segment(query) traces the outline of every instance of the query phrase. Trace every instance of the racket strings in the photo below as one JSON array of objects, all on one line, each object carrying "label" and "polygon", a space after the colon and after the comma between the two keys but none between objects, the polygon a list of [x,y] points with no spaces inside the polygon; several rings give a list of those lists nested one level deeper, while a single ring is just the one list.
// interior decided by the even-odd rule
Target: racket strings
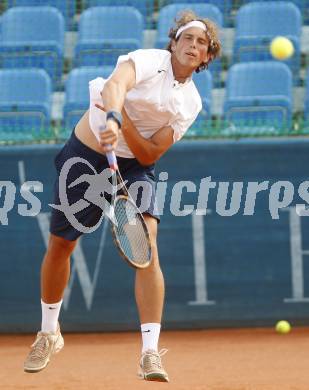
[{"label": "racket strings", "polygon": [[148,236],[146,232],[145,226],[138,210],[135,205],[125,198],[119,198],[115,204],[115,216],[117,224],[114,227],[115,233],[121,248],[127,258],[134,263],[139,264],[143,264],[149,262],[151,253],[150,252],[150,248]]}]

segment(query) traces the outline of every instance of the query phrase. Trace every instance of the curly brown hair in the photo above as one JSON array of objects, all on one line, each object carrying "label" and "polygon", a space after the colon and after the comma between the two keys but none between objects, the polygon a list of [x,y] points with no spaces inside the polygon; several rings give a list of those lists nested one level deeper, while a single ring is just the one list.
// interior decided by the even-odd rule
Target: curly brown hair
[{"label": "curly brown hair", "polygon": [[208,52],[210,56],[208,61],[201,64],[195,71],[198,73],[203,70],[208,68],[208,66],[214,59],[220,55],[221,49],[221,43],[219,37],[219,31],[217,25],[212,21],[206,18],[202,18],[198,16],[191,10],[184,10],[179,13],[179,19],[175,18],[175,27],[170,28],[169,35],[170,41],[165,49],[172,53],[172,49],[171,49],[173,41],[179,41],[179,36],[176,40],[176,34],[179,28],[183,26],[192,21],[200,21],[205,24],[207,29],[206,34],[209,40]]}]

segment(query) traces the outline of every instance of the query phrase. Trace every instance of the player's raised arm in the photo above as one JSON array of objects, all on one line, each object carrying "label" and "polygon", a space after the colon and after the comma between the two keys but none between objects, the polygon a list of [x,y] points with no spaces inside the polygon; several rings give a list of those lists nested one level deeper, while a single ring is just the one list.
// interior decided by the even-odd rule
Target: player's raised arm
[{"label": "player's raised arm", "polygon": [[116,147],[118,139],[118,131],[122,124],[121,112],[127,92],[134,86],[136,77],[134,63],[130,60],[129,60],[122,63],[117,67],[112,76],[105,84],[101,94],[107,116],[106,127],[104,131],[100,135],[100,142],[103,152],[108,152]]},{"label": "player's raised arm", "polygon": [[125,97],[128,91],[133,88],[136,82],[136,76],[134,63],[130,60],[124,62],[119,64],[109,80],[105,84],[101,94],[103,102],[106,112],[111,111],[116,111],[121,112],[122,108],[124,104]]}]

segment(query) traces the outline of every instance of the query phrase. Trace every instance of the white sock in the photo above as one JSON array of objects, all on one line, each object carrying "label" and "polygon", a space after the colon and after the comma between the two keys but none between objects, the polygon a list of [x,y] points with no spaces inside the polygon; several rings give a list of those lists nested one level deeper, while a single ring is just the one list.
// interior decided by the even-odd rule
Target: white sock
[{"label": "white sock", "polygon": [[59,314],[62,302],[62,299],[61,301],[57,303],[48,304],[44,303],[41,299],[42,314],[42,318],[41,331],[44,332],[51,332],[55,333],[57,329],[57,326]]},{"label": "white sock", "polygon": [[144,323],[146,324],[141,324],[142,340],[143,344],[142,349],[142,353],[149,349],[153,350],[158,351],[158,343],[160,332],[161,324],[159,323]]}]

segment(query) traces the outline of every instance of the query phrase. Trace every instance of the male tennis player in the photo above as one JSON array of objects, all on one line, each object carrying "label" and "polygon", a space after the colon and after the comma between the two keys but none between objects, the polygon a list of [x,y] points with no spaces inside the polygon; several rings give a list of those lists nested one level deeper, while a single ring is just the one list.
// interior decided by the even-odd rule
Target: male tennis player
[{"label": "male tennis player", "polygon": [[[115,150],[121,175],[130,183],[143,180],[149,183],[153,191],[149,193],[149,208],[143,213],[150,234],[152,246],[152,261],[150,267],[136,271],[135,293],[142,333],[142,352],[140,362],[140,376],[146,380],[168,382],[168,376],[161,363],[162,351],[158,352],[158,346],[164,297],[164,280],[160,267],[156,240],[159,217],[156,213],[154,191],[155,185],[154,166],[156,162],[175,142],[179,140],[194,121],[202,107],[201,99],[191,78],[194,71],[202,71],[220,53],[220,44],[216,26],[209,20],[200,18],[190,11],[185,11],[176,22],[176,26],[169,31],[170,42],[166,50],[138,50],[119,57],[115,70],[109,79],[98,78],[90,82],[90,107],[80,120],[70,138],[56,157],[55,162],[58,173],[65,162],[72,157],[81,157],[89,161],[98,173],[109,166],[104,153],[110,150]],[[42,264],[41,277],[41,289],[42,323],[36,339],[24,364],[24,371],[29,372],[37,372],[45,368],[53,354],[61,350],[64,344],[60,331],[58,319],[64,291],[68,281],[70,272],[70,256],[81,233],[71,225],[62,211],[53,209],[52,214],[48,247]],[[98,206],[92,204],[78,214],[79,221],[85,226],[94,226],[100,219],[102,211]],[[71,204],[82,198],[86,188],[81,184],[70,189],[67,195]],[[74,169],[69,183],[81,175],[89,172],[85,167],[81,166]],[[55,204],[59,203],[58,182],[56,184]],[[99,132],[103,122],[106,126],[105,131]]]}]

